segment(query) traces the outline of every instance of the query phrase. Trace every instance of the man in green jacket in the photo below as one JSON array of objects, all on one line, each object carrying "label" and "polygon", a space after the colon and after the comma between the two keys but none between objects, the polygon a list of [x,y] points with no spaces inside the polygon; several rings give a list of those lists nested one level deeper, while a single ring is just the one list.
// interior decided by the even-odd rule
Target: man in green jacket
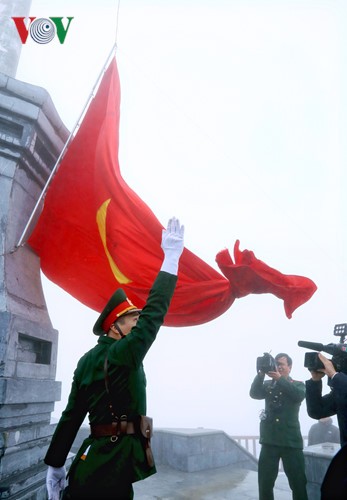
[{"label": "man in green jacket", "polygon": [[251,386],[250,395],[253,399],[265,399],[265,411],[261,412],[260,431],[260,438],[261,450],[258,463],[258,476],[259,500],[274,500],[273,488],[278,474],[279,462],[282,458],[283,467],[288,479],[289,484],[292,491],[293,500],[307,500],[305,466],[303,451],[303,443],[298,416],[300,406],[305,397],[305,386],[303,382],[295,381],[289,376],[292,366],[292,359],[285,353],[279,353],[275,358],[276,367],[274,371],[266,371],[271,380],[264,381],[265,372],[259,370]]},{"label": "man in green jacket", "polygon": [[156,472],[150,448],[151,420],[146,416],[146,380],[142,362],[153,342],[168,310],[176,285],[179,261],[184,245],[183,239],[184,228],[174,217],[163,232],[161,245],[164,253],[164,259],[159,273],[151,289],[145,306],[141,312],[128,300],[123,290],[118,288],[103,310],[93,328],[94,333],[99,336],[97,345],[84,355],[77,364],[67,405],[61,416],[45,458],[48,468],[46,481],[49,500],[59,500],[60,491],[64,489],[66,473],[64,463],[84,418],[88,413],[91,430],[90,436],[85,439],[70,468],[68,476],[68,483],[62,498],[74,500],[133,499],[132,483],[145,478]]}]

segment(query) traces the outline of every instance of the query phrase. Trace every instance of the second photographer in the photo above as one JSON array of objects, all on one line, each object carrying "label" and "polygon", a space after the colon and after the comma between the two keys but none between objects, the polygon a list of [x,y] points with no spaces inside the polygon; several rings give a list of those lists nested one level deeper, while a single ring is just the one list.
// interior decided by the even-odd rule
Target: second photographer
[{"label": "second photographer", "polygon": [[[307,411],[310,417],[317,419],[324,417],[331,416],[336,414],[340,431],[341,449],[333,458],[326,473],[321,486],[321,500],[344,500],[346,497],[347,474],[346,469],[347,447],[347,374],[341,371],[337,371],[332,361],[328,359],[321,353],[317,354],[324,367],[316,370],[311,370],[311,379],[306,381],[306,399]],[[326,374],[328,378],[328,384],[332,390],[328,394],[322,395],[322,379]]]},{"label": "second photographer", "polygon": [[[333,355],[331,360],[325,357],[321,352],[317,353],[309,352],[305,353],[305,365],[311,373],[311,379],[306,381],[306,402],[308,415],[312,418],[319,419],[332,416],[336,414],[340,433],[341,446],[347,445],[347,345],[345,341],[347,334],[347,323],[340,323],[335,325],[333,335],[340,338],[338,342],[325,345],[315,342],[299,341],[297,345],[318,351],[323,351]],[[328,385],[331,389],[328,394],[322,395],[322,379],[326,374],[328,378]]]},{"label": "second photographer", "polygon": [[[340,432],[341,446],[347,445],[347,375],[342,372],[337,372],[332,362],[321,353],[317,355],[325,367],[317,371],[311,370],[311,379],[306,381],[306,402],[308,415],[312,418],[317,419],[334,415],[337,415],[338,424]],[[331,390],[328,394],[322,395],[322,379],[326,374],[328,378],[328,384]]]}]

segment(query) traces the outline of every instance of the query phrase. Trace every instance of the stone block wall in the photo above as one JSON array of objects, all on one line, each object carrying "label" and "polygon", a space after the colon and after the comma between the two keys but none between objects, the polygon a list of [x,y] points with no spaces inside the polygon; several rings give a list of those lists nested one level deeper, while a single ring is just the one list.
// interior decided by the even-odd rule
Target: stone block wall
[{"label": "stone block wall", "polygon": [[246,450],[235,441],[222,431],[217,430],[199,429],[155,429],[152,441],[152,448],[156,463],[170,466],[181,471],[192,472],[222,467],[232,464],[236,464],[239,469],[257,470],[257,460]]}]

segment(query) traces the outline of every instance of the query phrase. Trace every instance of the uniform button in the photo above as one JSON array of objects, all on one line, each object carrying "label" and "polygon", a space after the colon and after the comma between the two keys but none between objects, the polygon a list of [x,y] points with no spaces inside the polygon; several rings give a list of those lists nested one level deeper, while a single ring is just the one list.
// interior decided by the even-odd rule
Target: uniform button
[{"label": "uniform button", "polygon": [[276,418],[276,422],[279,422],[279,418]]}]

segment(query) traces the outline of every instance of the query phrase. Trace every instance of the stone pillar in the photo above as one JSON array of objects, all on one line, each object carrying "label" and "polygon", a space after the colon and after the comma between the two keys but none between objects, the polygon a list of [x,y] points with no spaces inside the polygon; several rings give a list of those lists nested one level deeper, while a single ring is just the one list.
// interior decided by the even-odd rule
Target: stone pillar
[{"label": "stone pillar", "polygon": [[304,449],[305,464],[307,480],[307,491],[309,500],[320,500],[321,496],[321,492],[320,490],[324,477],[332,459],[340,449],[340,445],[335,443],[324,443],[320,444],[308,446]]},{"label": "stone pillar", "polygon": [[0,37],[0,71],[8,76],[15,77],[22,47],[22,42],[18,34],[12,17],[28,17],[31,3],[31,0],[1,0],[0,11],[1,22]]},{"label": "stone pillar", "polygon": [[46,307],[41,283],[39,259],[27,245],[16,247],[44,185],[69,134],[58,115],[48,93],[42,88],[18,81],[0,73],[0,295],[0,498],[17,499],[46,499],[44,481],[46,469],[42,461],[54,429],[50,422],[50,415],[54,407],[54,402],[60,399],[61,383],[55,381],[57,353],[58,333],[52,326]]}]

